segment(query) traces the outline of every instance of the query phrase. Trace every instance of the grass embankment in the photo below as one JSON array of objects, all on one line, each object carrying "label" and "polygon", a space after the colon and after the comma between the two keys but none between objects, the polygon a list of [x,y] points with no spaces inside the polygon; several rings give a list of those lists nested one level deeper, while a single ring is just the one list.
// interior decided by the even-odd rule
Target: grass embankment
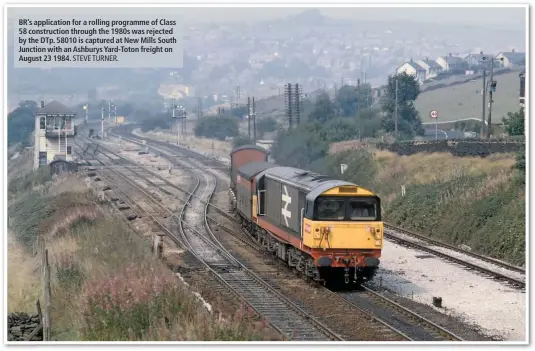
[{"label": "grass embankment", "polygon": [[39,261],[34,252],[36,238],[42,237],[49,251],[52,291],[51,319],[53,340],[91,340],[96,341],[119,340],[135,341],[198,340],[259,340],[271,337],[264,322],[254,322],[249,313],[242,309],[232,316],[223,316],[216,311],[211,314],[163,262],[155,258],[150,251],[150,244],[133,232],[125,222],[110,215],[94,202],[95,197],[92,191],[85,186],[82,179],[71,176],[53,181],[45,169],[11,181],[9,185],[9,209],[10,225],[8,279],[9,311],[35,311],[35,302],[41,293]]},{"label": "grass embankment", "polygon": [[[347,163],[349,167],[344,176],[355,183],[370,187],[380,194],[383,202],[384,219],[389,222],[453,244],[464,244],[469,246],[475,251],[517,264],[525,264],[525,189],[524,178],[520,171],[514,169],[515,161],[515,154],[495,154],[486,158],[472,157],[455,157],[448,153],[427,154],[423,153],[410,156],[402,156],[386,151],[375,151],[372,155],[365,151],[346,151],[335,155],[328,161],[330,169],[339,173],[340,163]],[[406,188],[406,196],[401,196],[401,186]]]}]

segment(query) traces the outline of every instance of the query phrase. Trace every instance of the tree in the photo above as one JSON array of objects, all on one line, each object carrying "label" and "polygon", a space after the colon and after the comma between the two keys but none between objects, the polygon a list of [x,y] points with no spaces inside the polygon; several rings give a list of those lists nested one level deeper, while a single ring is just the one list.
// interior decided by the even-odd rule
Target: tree
[{"label": "tree", "polygon": [[278,165],[306,168],[313,162],[326,156],[328,152],[328,142],[324,140],[321,134],[322,128],[321,124],[317,123],[307,123],[300,126],[293,130],[286,131],[281,129],[279,131],[274,144],[270,152]]},{"label": "tree", "polygon": [[37,103],[34,101],[21,101],[18,107],[10,113],[8,115],[8,147],[22,141],[26,145],[30,144],[29,138],[35,128],[35,117],[37,110]]},{"label": "tree", "polygon": [[172,124],[172,123],[176,123],[165,113],[161,113],[151,116],[149,112],[143,120],[141,126],[142,131],[147,132],[145,131],[153,130],[157,128],[164,129],[170,129]]},{"label": "tree", "polygon": [[197,120],[194,130],[195,135],[199,137],[216,138],[220,140],[224,140],[228,137],[235,137],[239,135],[239,121],[236,117],[226,116],[207,116]]},{"label": "tree", "polygon": [[258,119],[256,122],[256,126],[257,132],[261,138],[265,133],[267,133],[272,132],[276,130],[277,126],[277,122],[276,121],[273,117],[265,117],[267,118]]},{"label": "tree", "polygon": [[360,85],[358,88],[355,86],[345,85],[339,90],[336,98],[336,102],[341,112],[342,116],[346,117],[350,116],[354,116],[362,109],[370,107],[372,103],[371,94],[371,87],[368,83]]},{"label": "tree", "polygon": [[395,124],[394,120],[396,103],[396,79],[398,83],[397,101],[398,109],[398,131],[407,136],[423,135],[424,131],[422,127],[422,123],[418,112],[413,105],[420,93],[419,85],[416,78],[404,72],[393,76],[389,76],[386,92],[382,99],[382,108],[385,113],[382,122],[382,126],[386,132],[391,132],[395,130]]},{"label": "tree", "polygon": [[525,134],[525,119],[524,110],[522,107],[520,110],[514,113],[509,112],[502,120],[505,126],[506,132],[511,136],[519,136]]},{"label": "tree", "polygon": [[325,122],[334,118],[335,114],[335,106],[327,93],[323,92],[318,95],[315,104],[313,111],[310,113],[309,118],[310,121]]},{"label": "tree", "polygon": [[152,115],[151,114],[147,109],[136,109],[131,115],[131,116],[134,121],[145,120]]}]

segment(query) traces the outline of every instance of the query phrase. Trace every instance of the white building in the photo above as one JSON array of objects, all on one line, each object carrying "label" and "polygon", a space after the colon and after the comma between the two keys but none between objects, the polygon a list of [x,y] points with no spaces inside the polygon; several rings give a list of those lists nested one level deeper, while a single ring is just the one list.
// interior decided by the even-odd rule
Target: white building
[{"label": "white building", "polygon": [[55,160],[73,161],[72,150],[74,142],[74,138],[76,134],[74,124],[75,113],[69,110],[67,107],[56,101],[52,101],[46,106],[41,101],[41,108],[37,110],[35,121],[35,137],[34,170]]}]

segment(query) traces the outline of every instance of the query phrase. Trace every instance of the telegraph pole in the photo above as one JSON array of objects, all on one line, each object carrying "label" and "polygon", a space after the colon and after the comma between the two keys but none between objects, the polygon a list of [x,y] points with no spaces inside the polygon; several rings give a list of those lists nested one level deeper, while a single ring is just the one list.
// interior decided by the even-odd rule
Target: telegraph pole
[{"label": "telegraph pole", "polygon": [[251,139],[251,114],[252,116],[251,112],[251,108],[250,97],[248,97],[248,101],[247,105],[248,111],[248,137],[250,141]]},{"label": "telegraph pole", "polygon": [[256,146],[256,116],[255,103],[255,99],[253,96],[252,101],[252,107],[253,125],[253,141]]},{"label": "telegraph pole", "polygon": [[397,139],[398,131],[398,79],[396,75],[395,82],[395,121],[394,119],[395,125],[395,136]]},{"label": "telegraph pole", "polygon": [[183,109],[182,124],[182,132],[184,136],[186,136],[187,128],[186,129],[187,117],[187,112],[185,108]]},{"label": "telegraph pole", "polygon": [[494,67],[494,57],[491,56],[491,65],[490,80],[488,84],[491,85],[489,91],[489,107],[487,125],[487,131],[486,136],[488,140],[490,138],[491,130],[491,124],[492,108],[492,104],[493,102],[492,97],[494,89],[493,73]]},{"label": "telegraph pole", "polygon": [[197,117],[199,120],[202,116],[202,98],[200,97],[199,96],[198,101],[197,113]]},{"label": "telegraph pole", "polygon": [[481,124],[482,122],[480,133],[480,137],[482,140],[485,136],[485,120],[486,112],[485,114],[486,104],[486,71],[484,68],[483,73],[483,78],[482,93],[481,91],[482,97],[482,111]]},{"label": "telegraph pole", "polygon": [[103,141],[104,135],[104,108],[102,105],[101,110],[101,138]]},{"label": "telegraph pole", "polygon": [[357,109],[358,127],[358,131],[359,141],[362,141],[361,132],[361,124],[360,105],[360,79],[358,79],[357,82]]}]

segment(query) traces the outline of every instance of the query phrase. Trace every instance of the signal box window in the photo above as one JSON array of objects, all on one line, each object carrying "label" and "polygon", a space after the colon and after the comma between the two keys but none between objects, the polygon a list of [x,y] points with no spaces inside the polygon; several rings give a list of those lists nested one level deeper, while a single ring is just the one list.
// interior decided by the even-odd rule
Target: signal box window
[{"label": "signal box window", "polygon": [[72,151],[72,146],[67,146],[67,154],[69,154],[70,155]]},{"label": "signal box window", "polygon": [[45,117],[40,117],[40,129],[43,130],[46,128]]},{"label": "signal box window", "polygon": [[318,198],[316,201],[317,212],[316,219],[319,220],[343,220],[345,217],[345,200],[338,198]]}]

